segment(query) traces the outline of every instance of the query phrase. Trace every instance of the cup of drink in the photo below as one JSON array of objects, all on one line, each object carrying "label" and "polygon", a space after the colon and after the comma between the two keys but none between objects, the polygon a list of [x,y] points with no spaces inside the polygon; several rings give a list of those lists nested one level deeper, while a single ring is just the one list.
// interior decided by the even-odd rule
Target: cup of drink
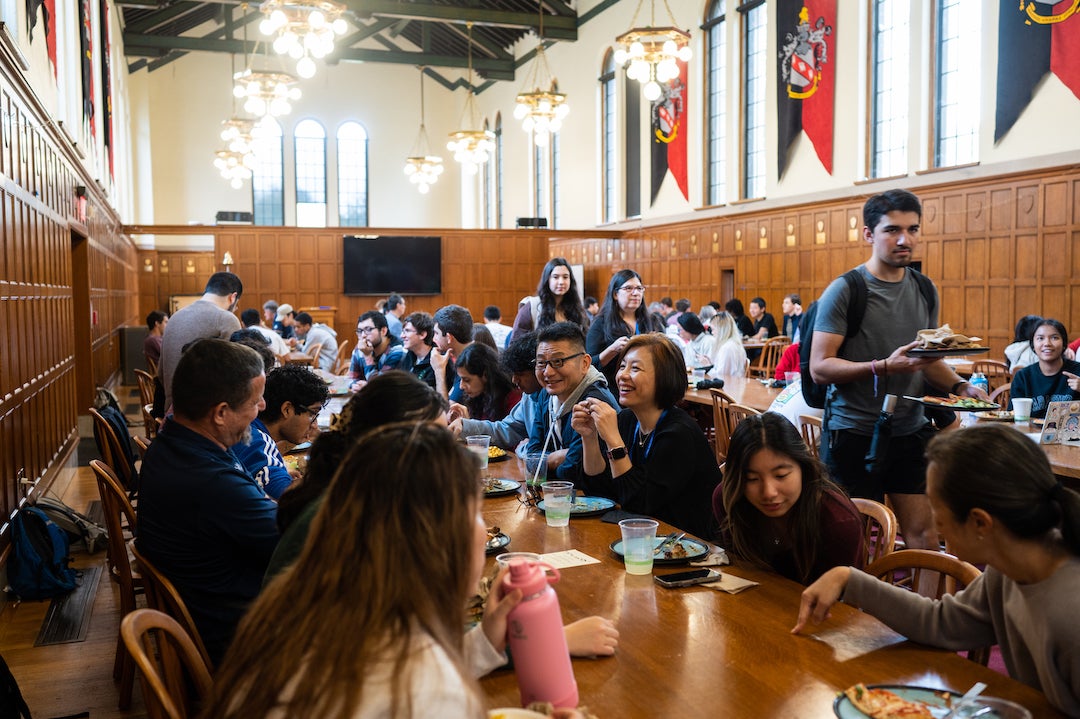
[{"label": "cup of drink", "polygon": [[692,380],[695,385],[700,381],[704,381],[706,374],[705,368],[696,368],[692,370]]},{"label": "cup of drink", "polygon": [[471,451],[475,453],[480,462],[480,468],[482,472],[487,469],[489,456],[488,452],[490,444],[490,435],[474,435],[466,438],[467,448]]},{"label": "cup of drink", "polygon": [[800,380],[801,376],[799,372],[785,372],[785,380],[789,386]]},{"label": "cup of drink", "polygon": [[528,486],[538,486],[547,480],[547,455],[544,453],[528,453],[525,458],[526,482]]},{"label": "cup of drink", "polygon": [[1014,421],[1019,422],[1028,422],[1031,418],[1032,398],[1012,398],[1012,402],[1014,415]]},{"label": "cup of drink", "polygon": [[566,527],[569,523],[570,512],[574,497],[574,486],[572,482],[562,481],[551,481],[540,484],[544,497],[544,508],[547,525],[551,527]]},{"label": "cup of drink", "polygon": [[540,555],[536,553],[526,552],[506,552],[496,556],[496,561],[499,571],[509,566],[510,561],[521,560],[528,562],[537,562],[541,561]]},{"label": "cup of drink", "polygon": [[628,573],[636,575],[646,575],[651,574],[654,554],[656,547],[655,539],[658,522],[654,520],[641,518],[620,520],[619,525],[622,535],[622,544],[625,568]]}]

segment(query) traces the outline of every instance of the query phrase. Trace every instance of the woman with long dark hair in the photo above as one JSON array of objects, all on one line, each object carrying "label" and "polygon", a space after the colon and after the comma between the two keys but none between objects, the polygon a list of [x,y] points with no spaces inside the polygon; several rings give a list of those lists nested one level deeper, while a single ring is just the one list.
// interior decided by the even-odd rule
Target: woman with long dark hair
[{"label": "woman with long dark hair", "polygon": [[448,608],[463,607],[483,575],[487,537],[475,458],[444,429],[424,422],[389,424],[361,437],[347,454],[328,490],[328,499],[311,526],[311,537],[294,565],[272,581],[249,610],[217,674],[214,692],[202,717],[349,718],[423,716],[482,717],[484,703],[474,678],[505,662],[506,614],[521,596],[504,597],[501,583],[494,583],[482,625],[466,635],[461,613]]},{"label": "woman with long dark hair", "polygon": [[589,318],[582,303],[577,284],[568,261],[561,257],[555,257],[548,261],[542,272],[535,296],[526,297],[521,303],[513,325],[511,342],[526,332],[538,330],[556,322],[569,321],[588,328]]},{"label": "woman with long dark hair", "polygon": [[686,392],[686,369],[682,352],[670,338],[659,334],[638,335],[629,340],[621,358],[616,378],[619,402],[624,409],[618,412],[600,399],[587,399],[573,407],[572,426],[582,436],[583,458],[583,489],[588,493],[615,499],[628,511],[650,515],[705,539],[713,539],[715,532],[708,501],[721,478],[714,454],[696,420],[675,405]]},{"label": "woman with long dark hair", "polygon": [[593,363],[606,377],[609,388],[615,388],[615,375],[618,368],[618,360],[631,336],[664,331],[663,323],[648,312],[645,297],[646,288],[639,274],[628,268],[615,273],[609,283],[601,310],[589,328],[585,347],[592,357]]},{"label": "woman with long dark hair", "polygon": [[1015,326],[1013,341],[1004,349],[1004,355],[1009,367],[1009,372],[1014,373],[1023,367],[1037,363],[1038,359],[1031,347],[1031,339],[1037,325],[1042,321],[1042,317],[1037,315],[1027,315],[1020,318]]},{"label": "woman with long dark hair", "polygon": [[825,466],[813,456],[798,431],[783,415],[767,412],[742,420],[732,434],[722,483],[712,495],[713,511],[720,524],[721,535],[737,556],[759,566],[772,569],[783,576],[807,585],[831,567],[852,565],[861,566],[865,559],[862,518],[858,510],[844,492],[830,480]]},{"label": "woman with long dark hair", "polygon": [[832,569],[804,591],[794,634],[825,619],[842,594],[844,602],[863,609],[914,641],[954,651],[998,644],[1009,675],[1042,691],[1053,705],[1069,716],[1080,716],[1080,625],[1076,621],[1076,598],[1080,593],[1080,494],[1063,486],[1055,476],[1043,450],[1017,430],[999,425],[981,425],[938,435],[927,447],[927,493],[937,528],[957,557],[986,567],[984,572],[961,592],[933,601],[845,566]]},{"label": "woman with long dark hair", "polygon": [[1015,372],[1011,385],[1011,398],[1032,398],[1031,417],[1040,419],[1045,417],[1050,402],[1080,400],[1080,363],[1065,358],[1064,354],[1068,344],[1068,337],[1064,325],[1056,319],[1042,319],[1034,328],[1029,344],[1038,361]]},{"label": "woman with long dark hair", "polygon": [[521,398],[521,392],[514,387],[511,376],[500,361],[498,352],[485,344],[474,341],[460,355],[456,361],[456,369],[462,390],[465,394],[464,413],[460,409],[463,405],[452,405],[451,409],[464,419],[475,419],[497,421],[503,419]]}]

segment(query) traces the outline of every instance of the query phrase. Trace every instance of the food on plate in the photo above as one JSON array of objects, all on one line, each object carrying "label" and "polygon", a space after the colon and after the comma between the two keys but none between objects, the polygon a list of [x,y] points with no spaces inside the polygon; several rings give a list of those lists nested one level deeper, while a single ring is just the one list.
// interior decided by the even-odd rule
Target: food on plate
[{"label": "food on plate", "polygon": [[933,715],[927,705],[920,702],[905,700],[894,693],[884,689],[870,689],[861,683],[848,688],[844,693],[851,702],[855,708],[874,719],[933,719]]},{"label": "food on plate", "polygon": [[995,421],[1014,421],[1014,413],[1010,410],[991,410],[991,411],[978,412],[978,418],[981,419]]},{"label": "food on plate", "polygon": [[936,329],[925,329],[918,331],[916,339],[919,343],[919,349],[933,350],[938,349],[955,349],[978,348],[981,338],[968,336],[954,332],[947,323]]},{"label": "food on plate", "polygon": [[498,546],[498,541],[501,534],[501,528],[497,526],[487,527],[487,544],[490,546]]},{"label": "food on plate", "polygon": [[488,450],[488,454],[489,460],[499,458],[506,456],[506,451],[499,447],[495,446],[489,446]]},{"label": "food on plate", "polygon": [[[681,540],[676,542],[664,545],[663,554],[663,559],[673,559],[684,558],[688,556],[688,553]],[[660,546],[657,546],[656,553],[660,552]]]},{"label": "food on plate", "polygon": [[971,410],[987,410],[996,409],[999,405],[979,399],[949,394],[948,397],[942,397],[927,395],[917,399],[925,404],[936,405],[952,409]]}]

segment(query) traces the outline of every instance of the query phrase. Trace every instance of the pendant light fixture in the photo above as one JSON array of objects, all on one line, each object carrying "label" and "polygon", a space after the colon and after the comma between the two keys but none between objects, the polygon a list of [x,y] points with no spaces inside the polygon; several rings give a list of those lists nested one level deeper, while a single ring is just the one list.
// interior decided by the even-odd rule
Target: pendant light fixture
[{"label": "pendant light fixture", "polygon": [[[468,173],[476,174],[480,166],[488,161],[495,146],[493,133],[484,129],[461,129],[449,134],[450,140],[447,144],[447,149],[454,153],[454,159],[461,164]],[[481,128],[479,113],[476,107],[473,88],[472,53],[472,22],[468,22],[468,82],[467,95],[459,125],[468,128]]]},{"label": "pendant light fixture", "polygon": [[514,117],[522,122],[523,130],[532,133],[534,142],[539,147],[547,146],[550,134],[558,132],[569,110],[565,94],[557,92],[557,83],[551,72],[546,59],[543,34],[543,7],[542,0],[538,3],[540,16],[538,34],[539,40],[534,60],[524,86],[532,90],[524,90],[517,95]]},{"label": "pendant light fixture", "polygon": [[421,120],[418,134],[404,168],[404,172],[409,178],[410,182],[416,185],[418,190],[421,194],[427,194],[431,185],[435,183],[444,170],[442,157],[430,155],[430,145],[425,124],[424,81],[425,68],[420,66],[420,88]]},{"label": "pendant light fixture", "polygon": [[650,25],[642,27],[634,27],[644,0],[640,0],[631,22],[631,30],[617,37],[616,42],[619,46],[614,55],[614,61],[620,65],[627,65],[627,76],[642,84],[644,97],[651,102],[658,100],[662,93],[661,85],[679,76],[678,61],[687,62],[692,58],[689,33],[677,28],[667,0],[662,0],[671,26],[655,27],[655,0],[650,0]]}]

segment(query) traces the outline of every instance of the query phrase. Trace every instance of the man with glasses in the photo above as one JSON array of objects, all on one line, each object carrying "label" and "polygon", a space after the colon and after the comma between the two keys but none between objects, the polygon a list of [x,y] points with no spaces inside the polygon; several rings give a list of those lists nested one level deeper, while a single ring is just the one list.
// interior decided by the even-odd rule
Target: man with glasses
[{"label": "man with glasses", "polygon": [[574,480],[579,476],[582,456],[582,443],[580,435],[570,426],[573,405],[586,398],[598,398],[618,410],[617,401],[608,390],[604,376],[592,366],[591,356],[585,351],[585,333],[581,326],[571,322],[558,322],[542,329],[537,336],[538,341],[534,366],[537,379],[548,395],[539,401],[530,426],[527,453],[547,453],[548,477]]},{"label": "man with glasses", "polygon": [[233,452],[267,495],[276,501],[298,476],[290,473],[276,444],[284,440],[294,445],[303,442],[314,429],[319,412],[329,397],[328,387],[310,368],[300,365],[284,365],[267,374],[263,396],[266,406],[251,423],[251,440],[233,445]]},{"label": "man with glasses", "polygon": [[362,314],[358,319],[356,331],[357,337],[357,345],[351,357],[349,377],[354,380],[352,387],[353,391],[357,391],[373,377],[386,371],[399,368],[405,358],[405,351],[400,340],[389,333],[387,318],[382,312],[372,310]]}]

